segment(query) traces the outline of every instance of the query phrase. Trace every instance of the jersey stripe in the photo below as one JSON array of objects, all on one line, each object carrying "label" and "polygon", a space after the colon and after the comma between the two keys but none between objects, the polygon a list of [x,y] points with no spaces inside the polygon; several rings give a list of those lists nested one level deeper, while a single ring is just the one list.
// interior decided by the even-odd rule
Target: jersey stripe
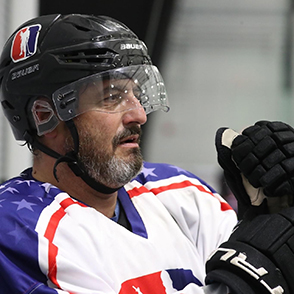
[{"label": "jersey stripe", "polygon": [[81,206],[85,206],[84,205],[78,202],[73,201],[71,198],[67,198],[60,202],[60,206],[61,206],[51,217],[44,235],[49,241],[48,256],[48,276],[53,283],[58,287],[60,288],[60,286],[58,282],[57,281],[57,270],[56,259],[58,252],[58,247],[53,244],[53,240],[56,233],[56,231],[61,220],[66,214],[65,209],[74,204],[77,204]]},{"label": "jersey stripe", "polygon": [[[177,183],[173,183],[168,185],[155,188],[151,188],[149,191],[145,186],[137,187],[136,187],[128,191],[129,196],[132,198],[140,195],[144,193],[147,193],[151,192],[155,195],[157,195],[160,193],[167,191],[180,189],[190,187],[192,186],[196,188],[200,191],[206,193],[207,193],[212,196],[215,197],[214,193],[211,193],[213,192],[207,190],[201,185],[194,184],[187,180]],[[227,203],[217,198],[220,202],[222,211],[231,210],[232,210],[231,206]]]},{"label": "jersey stripe", "polygon": [[52,216],[50,220],[44,236],[49,240],[48,257],[48,276],[53,283],[60,288],[60,286],[57,281],[56,277],[57,273],[56,262],[56,258],[58,251],[58,249],[53,243],[54,236],[56,232],[60,220],[64,217],[65,213],[63,206],[60,209],[55,212]]}]

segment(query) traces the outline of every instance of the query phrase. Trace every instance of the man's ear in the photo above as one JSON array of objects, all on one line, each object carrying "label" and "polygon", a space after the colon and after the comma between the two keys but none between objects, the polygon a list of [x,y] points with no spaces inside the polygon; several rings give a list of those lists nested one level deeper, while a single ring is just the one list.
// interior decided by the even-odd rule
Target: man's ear
[{"label": "man's ear", "polygon": [[37,134],[40,136],[51,133],[56,127],[59,123],[59,121],[52,107],[49,102],[41,99],[37,99],[39,100],[34,101],[32,108],[32,113],[35,125],[37,130]]}]

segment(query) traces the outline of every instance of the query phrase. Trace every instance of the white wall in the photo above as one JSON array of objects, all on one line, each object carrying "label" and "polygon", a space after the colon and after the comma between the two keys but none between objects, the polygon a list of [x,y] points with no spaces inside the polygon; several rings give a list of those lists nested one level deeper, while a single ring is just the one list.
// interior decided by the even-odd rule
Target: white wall
[{"label": "white wall", "polygon": [[282,120],[294,125],[293,115],[293,97],[283,88],[286,16],[288,11],[288,0],[261,0],[257,1],[253,0],[242,1],[238,0],[180,0],[174,16],[173,25],[169,33],[167,51],[165,55],[165,62],[161,70],[167,86],[171,109],[169,113],[155,113],[148,118],[153,132],[148,132],[146,155],[146,159],[152,161],[174,163],[195,173],[216,186],[220,170],[217,164],[214,143],[215,132],[219,127],[228,126],[238,130],[261,119],[274,120]]}]

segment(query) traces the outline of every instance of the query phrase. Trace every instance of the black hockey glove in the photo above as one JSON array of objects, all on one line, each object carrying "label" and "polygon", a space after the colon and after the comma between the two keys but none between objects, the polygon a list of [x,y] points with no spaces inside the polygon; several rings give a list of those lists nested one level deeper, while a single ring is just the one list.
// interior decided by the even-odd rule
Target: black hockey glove
[{"label": "black hockey glove", "polygon": [[277,212],[286,207],[292,206],[294,191],[294,129],[285,123],[279,122],[259,121],[253,126],[246,128],[241,135],[228,128],[220,128],[216,134],[216,147],[218,154],[218,161],[223,170],[228,185],[238,201],[238,212],[239,218],[243,218],[245,212],[252,217],[258,214],[272,212]]},{"label": "black hockey glove", "polygon": [[250,221],[246,220],[242,221],[231,236],[229,240],[221,245],[210,257],[206,264],[206,284],[223,283],[227,285],[230,289],[232,294],[294,294],[294,288],[294,208],[292,207],[284,210],[277,214],[268,214],[260,215]]}]

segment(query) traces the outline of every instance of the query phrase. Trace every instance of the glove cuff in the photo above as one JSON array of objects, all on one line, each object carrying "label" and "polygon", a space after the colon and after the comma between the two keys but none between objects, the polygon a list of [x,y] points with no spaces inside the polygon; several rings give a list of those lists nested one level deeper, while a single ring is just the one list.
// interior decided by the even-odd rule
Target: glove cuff
[{"label": "glove cuff", "polygon": [[228,286],[231,294],[256,294],[257,292],[253,290],[251,286],[246,282],[238,276],[235,274],[222,269],[215,269],[208,273],[206,277],[205,282],[207,285],[215,283],[222,283]]},{"label": "glove cuff", "polygon": [[206,265],[207,274],[206,283],[222,282],[228,286],[233,293],[238,294],[267,294],[271,293],[282,294],[290,294],[286,281],[280,271],[270,259],[262,253],[246,243],[228,241],[215,251],[213,255],[208,261]]}]

